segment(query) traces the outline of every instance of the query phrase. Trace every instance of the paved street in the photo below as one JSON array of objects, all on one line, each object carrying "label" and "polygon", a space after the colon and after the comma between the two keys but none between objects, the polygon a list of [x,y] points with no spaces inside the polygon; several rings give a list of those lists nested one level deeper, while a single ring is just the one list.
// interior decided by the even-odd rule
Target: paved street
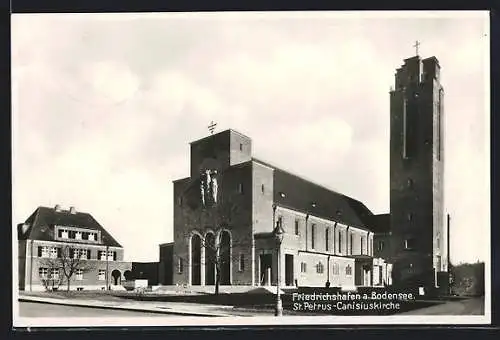
[{"label": "paved street", "polygon": [[140,312],[121,310],[94,308],[75,306],[69,306],[28,302],[19,302],[19,316],[24,317],[107,317],[135,317],[133,316],[142,317],[171,317],[176,315],[163,314],[157,313]]},{"label": "paved street", "polygon": [[466,299],[459,301],[453,301],[442,304],[435,306],[419,309],[410,312],[402,313],[402,315],[484,315],[484,297],[479,297],[477,298]]}]

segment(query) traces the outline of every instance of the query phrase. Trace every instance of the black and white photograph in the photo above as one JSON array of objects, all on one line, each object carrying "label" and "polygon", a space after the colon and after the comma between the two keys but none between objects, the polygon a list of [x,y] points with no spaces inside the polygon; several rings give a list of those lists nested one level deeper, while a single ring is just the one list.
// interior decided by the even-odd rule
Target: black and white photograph
[{"label": "black and white photograph", "polygon": [[15,327],[289,325],[412,324],[487,324],[491,323],[490,152],[490,33],[488,11],[306,11],[302,12],[242,12],[15,14],[11,16],[12,90],[12,141],[13,321]]}]

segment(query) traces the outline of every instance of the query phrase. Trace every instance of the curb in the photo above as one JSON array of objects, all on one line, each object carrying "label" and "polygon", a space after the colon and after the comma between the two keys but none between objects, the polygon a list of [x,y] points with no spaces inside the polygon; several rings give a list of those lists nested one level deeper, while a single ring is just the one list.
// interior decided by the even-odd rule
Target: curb
[{"label": "curb", "polygon": [[184,316],[213,317],[227,317],[231,315],[224,315],[208,313],[197,313],[161,310],[152,309],[137,307],[114,306],[94,305],[87,305],[75,303],[66,302],[50,301],[34,299],[20,297],[18,300],[20,302],[27,302],[47,304],[68,306],[88,308],[101,309],[121,310],[154,313],[161,314],[180,315]]}]

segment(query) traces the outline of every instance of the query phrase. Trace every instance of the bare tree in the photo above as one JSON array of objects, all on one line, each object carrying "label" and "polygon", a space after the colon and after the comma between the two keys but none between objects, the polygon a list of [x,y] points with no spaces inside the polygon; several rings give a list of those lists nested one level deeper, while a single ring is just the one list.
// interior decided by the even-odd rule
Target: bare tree
[{"label": "bare tree", "polygon": [[[78,272],[85,273],[95,269],[95,265],[89,260],[86,257],[81,249],[72,247],[68,245],[62,247],[58,253],[57,258],[52,258],[44,259],[41,263],[41,265],[47,267],[50,277],[48,276],[41,282],[45,281],[44,285],[48,284],[45,289],[55,288],[56,284],[58,288],[65,280],[67,285],[66,288],[69,293],[71,282],[71,278]],[[51,283],[54,286],[50,286]]]},{"label": "bare tree", "polygon": [[54,291],[58,289],[63,282],[63,277],[60,273],[60,267],[61,269],[60,262],[56,259],[45,259],[40,262],[41,265],[40,268],[43,268],[43,272],[39,272],[40,280],[47,291]]}]

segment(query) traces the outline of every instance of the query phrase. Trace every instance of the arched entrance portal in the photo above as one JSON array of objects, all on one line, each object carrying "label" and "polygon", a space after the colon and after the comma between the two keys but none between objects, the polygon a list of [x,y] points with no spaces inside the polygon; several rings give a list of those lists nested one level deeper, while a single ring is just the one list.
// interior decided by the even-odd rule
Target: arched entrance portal
[{"label": "arched entrance portal", "polygon": [[215,259],[216,254],[215,249],[215,237],[213,233],[208,233],[205,237],[205,285],[215,285],[215,263],[216,257]]},{"label": "arched entrance portal", "polygon": [[228,231],[221,231],[220,240],[220,245],[219,249],[220,253],[220,271],[221,269],[220,276],[220,285],[230,285],[231,255],[231,237]]},{"label": "arched entrance portal", "polygon": [[201,285],[201,238],[198,234],[194,234],[191,239],[191,270],[192,268],[191,277],[191,285]]},{"label": "arched entrance portal", "polygon": [[116,270],[113,270],[111,274],[113,278],[113,284],[116,285],[120,285],[121,283],[121,272],[119,270],[115,269]]}]

